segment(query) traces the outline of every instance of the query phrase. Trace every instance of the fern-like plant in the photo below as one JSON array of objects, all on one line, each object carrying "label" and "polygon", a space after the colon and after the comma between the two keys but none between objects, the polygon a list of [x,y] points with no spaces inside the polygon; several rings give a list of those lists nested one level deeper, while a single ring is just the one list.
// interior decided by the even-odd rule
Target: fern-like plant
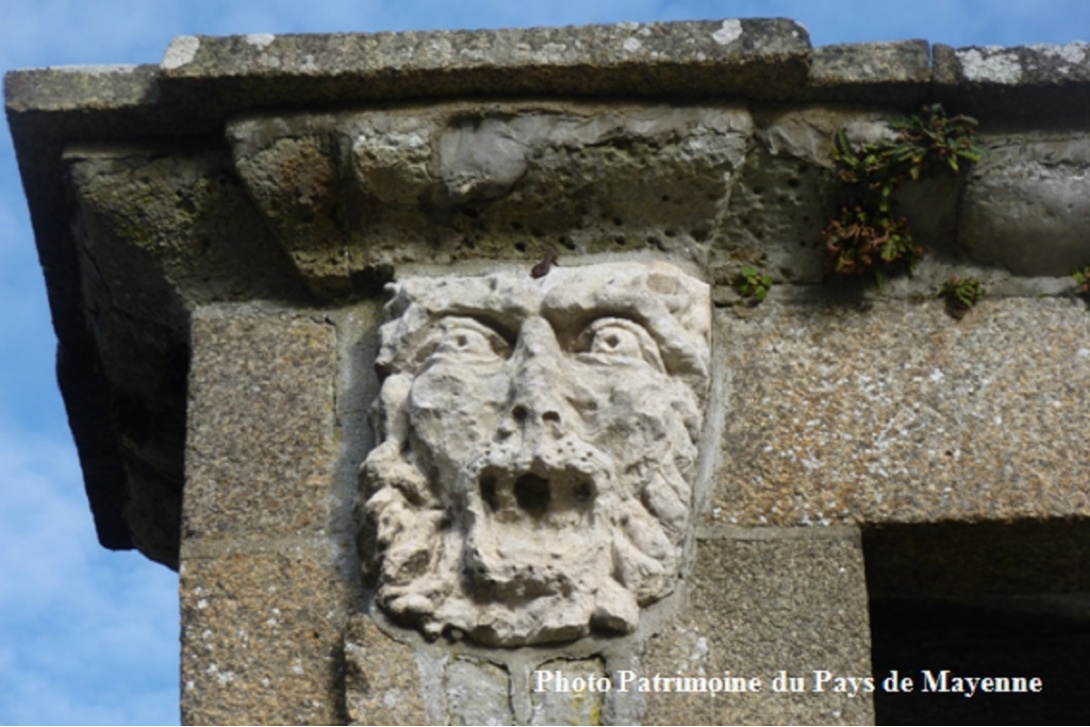
[{"label": "fern-like plant", "polygon": [[824,273],[850,276],[873,272],[880,277],[903,268],[911,268],[922,258],[923,249],[913,241],[907,220],[895,212],[894,193],[902,183],[939,173],[960,174],[964,165],[981,159],[984,152],[976,143],[974,133],[978,122],[965,115],[947,117],[941,105],[934,104],[913,115],[892,122],[890,126],[898,132],[894,140],[854,145],[843,129],[835,136],[833,154],[836,177],[848,202],[822,232],[825,249]]}]

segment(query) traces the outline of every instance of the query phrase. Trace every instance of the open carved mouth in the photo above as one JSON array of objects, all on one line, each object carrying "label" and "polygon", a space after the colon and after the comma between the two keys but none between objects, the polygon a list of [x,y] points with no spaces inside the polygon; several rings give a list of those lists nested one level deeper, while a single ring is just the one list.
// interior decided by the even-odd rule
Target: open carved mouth
[{"label": "open carved mouth", "polygon": [[468,590],[475,600],[531,600],[547,596],[566,597],[583,587],[583,581],[608,560],[608,540],[596,520],[600,494],[608,490],[609,475],[588,447],[582,458],[576,457],[550,466],[541,458],[516,463],[486,456],[479,460],[475,478],[469,471],[466,507],[467,536],[464,549],[463,572]]},{"label": "open carved mouth", "polygon": [[481,472],[478,481],[478,489],[480,498],[492,516],[507,519],[521,519],[526,516],[533,520],[540,520],[553,515],[561,515],[566,512],[587,512],[591,509],[598,490],[592,477],[586,473],[572,469],[540,474],[531,471],[518,474],[497,473],[493,467]]}]

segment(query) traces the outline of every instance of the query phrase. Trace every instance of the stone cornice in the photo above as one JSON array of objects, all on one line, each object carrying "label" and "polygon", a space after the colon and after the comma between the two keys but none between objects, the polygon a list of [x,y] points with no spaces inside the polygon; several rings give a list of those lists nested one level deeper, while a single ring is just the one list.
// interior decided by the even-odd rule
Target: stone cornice
[{"label": "stone cornice", "polygon": [[[478,158],[428,156],[421,182],[394,164],[359,162],[358,153],[384,149],[343,143],[359,125],[350,116],[359,111],[391,112],[381,123],[399,125],[397,107],[443,107],[421,122],[429,156],[452,129],[478,145],[499,139],[459,126],[475,106],[497,118],[517,110],[538,119],[522,139],[528,148],[582,148],[582,121],[609,107],[615,127],[597,129],[592,146],[620,138],[641,148],[674,146],[647,168],[638,152],[622,165],[594,158],[577,170],[594,194],[595,218],[577,243],[579,254],[603,252],[614,205],[633,229],[629,247],[655,249],[696,262],[716,245],[709,227],[737,225],[728,257],[733,261],[765,248],[790,283],[816,283],[813,261],[798,263],[802,224],[814,238],[820,229],[822,145],[854,113],[865,124],[936,101],[981,117],[992,131],[1058,131],[1059,138],[1034,139],[1020,159],[1057,172],[1072,201],[1081,198],[1082,147],[1064,134],[1083,134],[1090,114],[1090,45],[954,49],[920,40],[812,48],[806,30],[792,20],[742,20],[488,31],[176,38],[159,65],[29,69],[5,75],[6,107],[60,341],[59,371],[101,541],[110,548],[138,547],[157,560],[175,564],[190,313],[201,304],[255,300],[321,304],[379,292],[384,276],[372,256],[329,273],[342,251],[374,250],[377,225],[393,231],[412,216],[415,245],[435,244],[434,229],[458,230],[463,222],[494,245],[478,257],[540,257],[540,240],[518,248],[513,231],[532,233],[518,199],[493,205],[512,186],[497,176],[460,188],[442,172],[480,172]],[[1061,240],[1060,253],[1034,254],[1029,262],[994,242],[990,199],[1023,193],[1020,171],[1000,173],[972,201],[979,234],[958,238],[975,258],[1024,274],[1056,274],[1080,250]],[[774,249],[728,201],[741,174],[755,174],[747,189],[777,185],[800,190],[777,223]],[[381,201],[370,219],[345,221],[336,197],[342,187],[365,198],[380,181],[401,196]],[[325,207],[292,208],[284,182],[293,164],[304,164]],[[727,123],[643,117],[630,111],[636,107],[716,108]],[[955,195],[922,201],[953,238]],[[690,161],[683,144],[703,144],[708,137],[720,156],[706,168]],[[383,265],[467,259],[461,251],[435,260],[389,248]],[[539,219],[556,222],[542,240],[584,213],[543,207]],[[457,217],[465,207],[492,204],[490,227]],[[544,190],[552,166],[510,177]],[[682,209],[670,185],[685,191],[706,184]],[[760,194],[735,205],[765,216]],[[126,175],[136,168],[151,170],[152,188]],[[133,201],[132,209],[113,217],[112,199]],[[706,274],[721,285],[730,263]],[[135,504],[128,494],[142,488],[153,494]],[[763,154],[784,157],[765,171]],[[153,524],[134,537],[133,520]],[[652,217],[664,230],[644,230]],[[999,139],[997,165],[1006,158]],[[209,238],[230,242],[209,248]]]}]

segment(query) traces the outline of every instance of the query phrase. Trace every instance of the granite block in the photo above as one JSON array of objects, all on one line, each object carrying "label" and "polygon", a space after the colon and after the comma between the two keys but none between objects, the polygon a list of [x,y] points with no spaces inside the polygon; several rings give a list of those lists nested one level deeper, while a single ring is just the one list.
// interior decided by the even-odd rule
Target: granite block
[{"label": "granite block", "polygon": [[244,541],[221,547],[183,546],[181,575],[182,655],[182,717],[185,724],[336,724],[344,721],[342,700],[344,659],[342,639],[346,612],[346,591],[330,557],[330,550],[321,539],[278,539],[266,541]]},{"label": "granite block", "polygon": [[718,481],[706,522],[766,525],[996,520],[1090,515],[1090,494],[1086,487],[1090,449],[1090,411],[1085,404],[1090,385],[1090,321],[1085,304],[1073,298],[985,298],[959,323],[946,315],[940,300],[874,300],[861,305],[829,303],[799,307],[765,302],[757,314],[742,319],[725,312],[719,318],[723,360],[730,369],[731,387]]},{"label": "granite block", "polygon": [[[863,561],[858,531],[852,528],[816,528],[720,529],[705,532],[697,544],[687,603],[668,627],[649,643],[640,668],[643,675],[732,677],[759,678],[761,690],[718,694],[662,692],[647,693],[643,724],[873,724],[872,696],[864,687],[835,692],[836,677],[864,679],[871,676],[870,643]],[[772,684],[780,674],[801,679],[802,692],[776,692]]]},{"label": "granite block", "polygon": [[187,477],[183,527],[183,538],[288,535],[323,532],[330,517],[329,504],[336,461],[335,390],[338,374],[336,331],[322,319],[237,305],[198,311],[192,326],[193,357],[189,388],[189,424],[186,460]]}]

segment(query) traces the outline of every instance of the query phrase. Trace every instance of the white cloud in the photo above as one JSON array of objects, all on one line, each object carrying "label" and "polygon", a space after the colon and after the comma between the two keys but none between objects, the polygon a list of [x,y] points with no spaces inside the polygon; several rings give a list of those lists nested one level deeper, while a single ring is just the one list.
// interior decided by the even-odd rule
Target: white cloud
[{"label": "white cloud", "polygon": [[134,554],[109,554],[97,546],[75,456],[67,440],[23,433],[9,421],[0,421],[0,480],[4,505],[0,514],[0,634],[0,723],[152,723],[177,721],[178,620],[175,574]]}]

